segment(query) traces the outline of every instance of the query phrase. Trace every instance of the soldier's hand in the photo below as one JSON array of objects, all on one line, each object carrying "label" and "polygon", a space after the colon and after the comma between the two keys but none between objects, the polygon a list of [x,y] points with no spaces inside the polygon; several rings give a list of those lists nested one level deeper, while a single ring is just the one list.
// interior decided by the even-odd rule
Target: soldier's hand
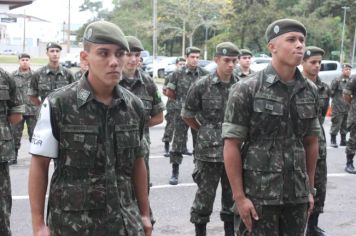
[{"label": "soldier's hand", "polygon": [[241,219],[249,232],[252,232],[252,219],[257,220],[259,219],[255,208],[251,200],[245,197],[245,198],[242,199],[236,202],[236,205]]},{"label": "soldier's hand", "polygon": [[175,91],[172,90],[168,88],[166,90],[166,95],[165,93],[166,96],[175,100],[176,99],[176,95]]},{"label": "soldier's hand", "polygon": [[314,198],[312,194],[310,192],[309,197],[309,206],[308,211],[308,215],[309,217],[312,212],[314,207]]},{"label": "soldier's hand", "polygon": [[38,230],[34,232],[34,236],[50,236],[50,231],[48,227],[46,226],[42,226],[42,227],[38,229]]},{"label": "soldier's hand", "polygon": [[151,236],[153,228],[152,227],[151,221],[150,217],[142,217],[142,220],[144,228],[145,236]]}]

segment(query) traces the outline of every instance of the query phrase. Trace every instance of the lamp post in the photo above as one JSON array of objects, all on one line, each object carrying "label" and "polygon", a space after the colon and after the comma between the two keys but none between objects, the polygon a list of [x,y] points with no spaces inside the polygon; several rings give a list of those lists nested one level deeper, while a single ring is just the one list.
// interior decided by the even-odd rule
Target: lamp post
[{"label": "lamp post", "polygon": [[346,12],[350,7],[343,6],[342,9],[344,9],[343,27],[342,30],[341,46],[340,51],[340,63],[344,62],[343,61],[343,56],[344,58],[343,52],[344,36],[345,26],[346,16]]}]

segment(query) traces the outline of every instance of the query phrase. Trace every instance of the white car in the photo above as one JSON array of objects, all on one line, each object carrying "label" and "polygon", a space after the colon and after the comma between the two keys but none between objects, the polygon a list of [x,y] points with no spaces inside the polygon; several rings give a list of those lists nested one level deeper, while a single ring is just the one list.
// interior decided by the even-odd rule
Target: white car
[{"label": "white car", "polygon": [[153,63],[146,66],[146,72],[148,72],[152,77],[155,73],[159,78],[164,78],[168,71],[169,72],[173,72],[175,69],[176,57],[165,57],[163,58],[157,62],[156,61],[155,67]]},{"label": "white car", "polygon": [[78,67],[80,66],[80,56],[79,52],[75,53],[70,53],[62,57],[60,57],[60,63],[61,65],[69,68],[73,66]]}]

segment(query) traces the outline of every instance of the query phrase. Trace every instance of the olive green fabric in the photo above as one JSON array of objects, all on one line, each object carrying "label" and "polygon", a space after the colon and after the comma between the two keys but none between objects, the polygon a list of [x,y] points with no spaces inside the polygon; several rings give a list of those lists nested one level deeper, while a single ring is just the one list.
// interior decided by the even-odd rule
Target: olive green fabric
[{"label": "olive green fabric", "polygon": [[240,52],[240,56],[247,55],[253,56],[252,52],[248,49],[241,49]]},{"label": "olive green fabric", "polygon": [[46,49],[48,50],[50,48],[57,48],[61,50],[62,50],[62,47],[58,44],[54,42],[50,42],[48,43],[47,44]]},{"label": "olive green fabric", "polygon": [[25,53],[22,53],[18,55],[19,60],[20,59],[25,58],[29,58],[30,59],[31,58],[29,54]]},{"label": "olive green fabric", "polygon": [[241,53],[240,52],[237,46],[234,44],[230,42],[223,42],[219,44],[216,47],[215,55],[218,56],[237,56]]},{"label": "olive green fabric", "polygon": [[140,40],[137,38],[133,36],[126,36],[126,38],[128,42],[130,51],[133,52],[139,52],[144,50],[144,48]]},{"label": "olive green fabric", "polygon": [[266,36],[267,42],[269,42],[274,38],[283,34],[290,32],[302,32],[305,37],[307,33],[305,26],[300,22],[296,20],[290,19],[284,18],[286,19],[280,19],[273,22],[267,27],[266,32]]},{"label": "olive green fabric", "polygon": [[322,49],[318,47],[314,46],[310,46],[306,47],[303,59],[306,59],[312,56],[319,55],[323,56],[325,53],[326,52]]},{"label": "olive green fabric", "polygon": [[191,46],[193,47],[187,47],[186,50],[186,56],[187,56],[192,53],[200,53],[201,51],[199,48],[195,47]]}]

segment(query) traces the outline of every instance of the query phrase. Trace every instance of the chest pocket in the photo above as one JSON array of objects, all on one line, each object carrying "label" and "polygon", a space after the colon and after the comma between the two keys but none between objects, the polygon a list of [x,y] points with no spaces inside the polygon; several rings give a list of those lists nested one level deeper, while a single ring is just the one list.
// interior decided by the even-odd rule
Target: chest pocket
[{"label": "chest pocket", "polygon": [[119,150],[122,149],[135,147],[139,147],[140,143],[139,124],[129,124],[127,125],[117,125],[115,126],[116,146]]},{"label": "chest pocket", "polygon": [[139,96],[139,97],[141,100],[143,102],[146,115],[146,119],[149,119],[149,117],[151,113],[153,107],[152,102],[153,104],[153,98],[149,96]]},{"label": "chest pocket", "polygon": [[65,166],[68,166],[78,168],[90,168],[94,167],[94,161],[96,156],[97,150],[98,127],[94,126],[84,125],[86,126],[78,125],[66,125],[62,130],[60,137],[60,147],[64,161]]},{"label": "chest pocket", "polygon": [[316,107],[315,109],[315,104],[316,104],[314,99],[306,98],[308,99],[300,99],[296,100],[296,102],[297,112],[300,119],[308,119],[315,118],[317,114]]},{"label": "chest pocket", "polygon": [[10,88],[6,85],[0,85],[0,100],[10,100],[9,89]]},{"label": "chest pocket", "polygon": [[278,116],[282,116],[283,114],[283,107],[284,107],[282,103],[278,101],[270,100],[269,100],[265,98],[259,98],[257,97],[254,101],[254,106],[253,104],[254,112],[263,113],[265,113],[269,115]]},{"label": "chest pocket", "polygon": [[60,76],[55,82],[55,89],[60,88],[69,84],[67,80],[62,76]]},{"label": "chest pocket", "polygon": [[51,87],[50,82],[42,82],[44,83],[39,83],[38,86],[39,91],[41,91],[45,93],[50,91],[51,89]]},{"label": "chest pocket", "polygon": [[222,99],[219,97],[207,97],[202,99],[202,106],[203,110],[221,110],[223,109],[222,104]]}]

